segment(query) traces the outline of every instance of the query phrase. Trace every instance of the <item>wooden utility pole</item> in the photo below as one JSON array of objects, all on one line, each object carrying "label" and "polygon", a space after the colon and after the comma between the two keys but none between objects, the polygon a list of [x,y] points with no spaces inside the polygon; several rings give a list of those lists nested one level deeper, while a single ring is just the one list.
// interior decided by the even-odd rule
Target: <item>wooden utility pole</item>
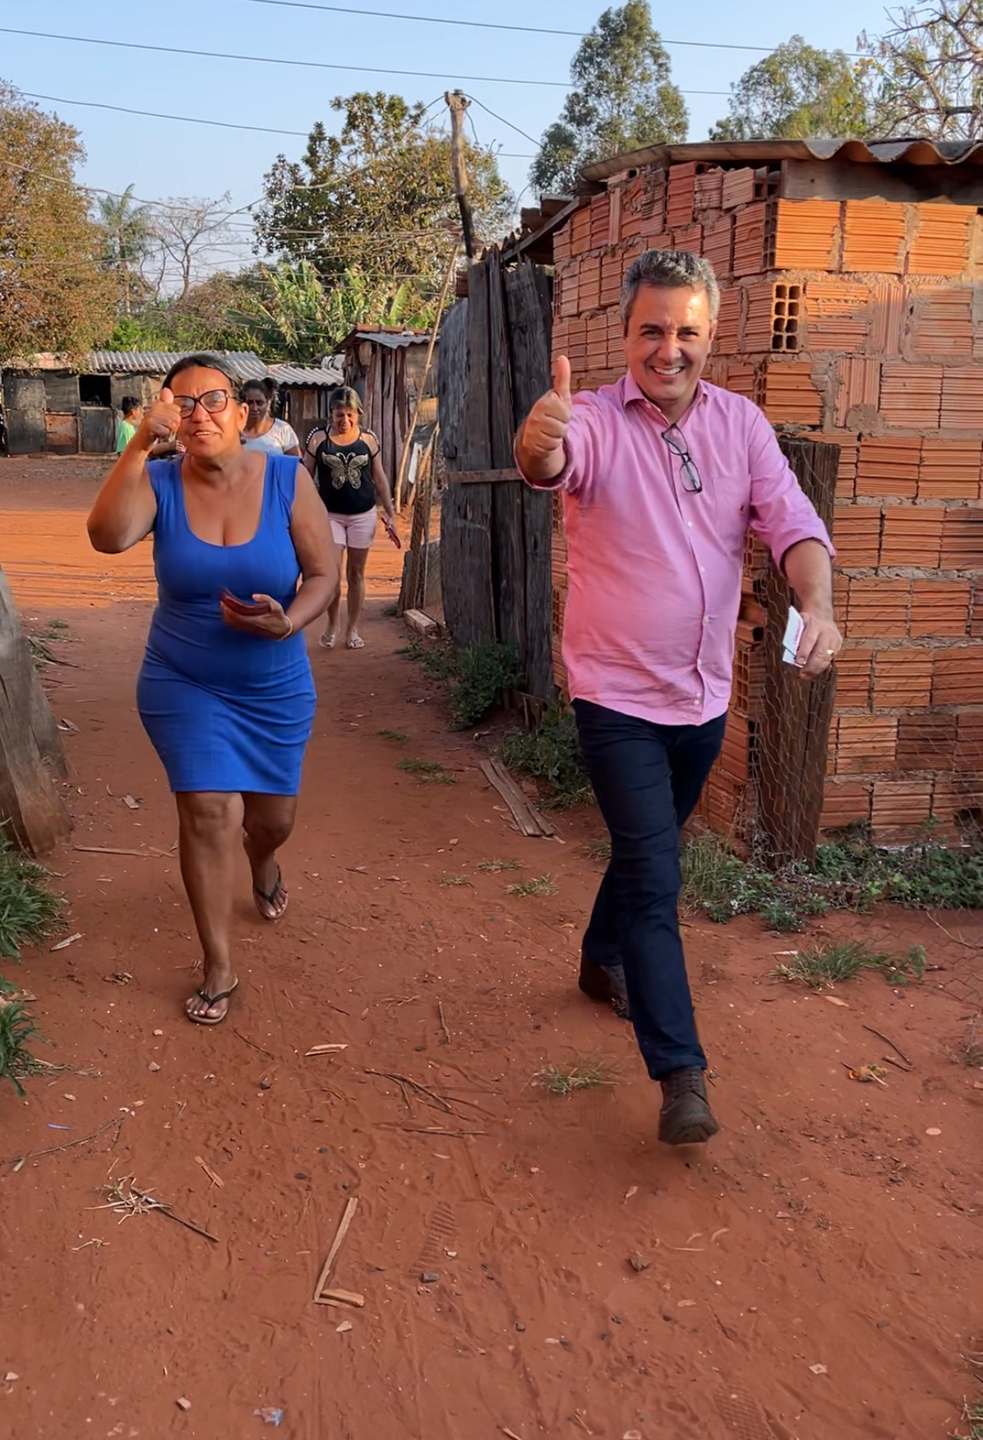
[{"label": "wooden utility pole", "polygon": [[445,100],[449,108],[451,120],[451,158],[453,183],[461,214],[463,236],[466,256],[470,260],[474,258],[475,252],[474,228],[468,193],[468,181],[464,147],[463,121],[470,102],[461,90],[445,93]]}]

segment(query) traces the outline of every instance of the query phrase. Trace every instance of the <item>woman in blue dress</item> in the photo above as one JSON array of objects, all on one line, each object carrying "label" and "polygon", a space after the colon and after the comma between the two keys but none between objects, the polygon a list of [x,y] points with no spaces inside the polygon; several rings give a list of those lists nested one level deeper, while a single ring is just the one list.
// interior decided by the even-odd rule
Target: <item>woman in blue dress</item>
[{"label": "woman in blue dress", "polygon": [[[243,448],[239,437],[248,417],[235,379],[220,358],[195,353],[175,365],[101,488],[87,522],[90,540],[97,551],[121,554],[153,532],[158,596],[136,694],[142,722],[164,765],[178,809],[180,867],[203,950],[204,984],[185,1006],[189,1020],[215,1025],[225,1018],[237,981],[229,950],[236,845],[240,830],[252,873],[254,898],[261,917],[275,922],[286,910],[287,894],[275,853],[293,830],[303,757],[313,724],[315,693],[302,630],[323,613],[338,589],[338,565],[324,508],[307,470],[295,459]],[[147,460],[156,442],[176,437],[185,449],[175,460]]]}]

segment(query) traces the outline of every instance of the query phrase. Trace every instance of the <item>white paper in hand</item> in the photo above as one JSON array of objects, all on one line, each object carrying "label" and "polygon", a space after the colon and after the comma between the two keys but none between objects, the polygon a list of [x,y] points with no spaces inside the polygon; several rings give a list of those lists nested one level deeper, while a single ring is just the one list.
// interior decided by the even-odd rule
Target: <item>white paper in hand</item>
[{"label": "white paper in hand", "polygon": [[799,644],[804,627],[804,622],[801,615],[794,607],[790,607],[788,620],[783,639],[783,659],[785,663],[794,664]]}]

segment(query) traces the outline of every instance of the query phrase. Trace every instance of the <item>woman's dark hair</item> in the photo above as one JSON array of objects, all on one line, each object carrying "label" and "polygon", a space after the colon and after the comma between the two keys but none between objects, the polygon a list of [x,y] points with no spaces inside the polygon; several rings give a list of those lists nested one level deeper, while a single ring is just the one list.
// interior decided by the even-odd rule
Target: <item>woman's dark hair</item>
[{"label": "woman's dark hair", "polygon": [[215,370],[222,374],[229,382],[233,400],[240,400],[240,382],[233,372],[228,362],[222,356],[205,352],[196,352],[183,357],[172,366],[162,382],[162,387],[171,388],[175,378],[185,371],[194,368],[206,368]]},{"label": "woman's dark hair", "polygon": [[329,416],[336,408],[353,409],[361,416],[363,409],[362,402],[355,389],[350,387],[340,387],[331,392],[328,402],[328,410]]},{"label": "woman's dark hair", "polygon": [[250,391],[262,391],[272,409],[279,390],[273,377],[268,376],[260,378],[252,378],[243,383],[241,387],[242,397],[244,401]]},{"label": "woman's dark hair", "polygon": [[142,400],[138,397],[124,395],[121,399],[120,405],[123,415],[125,416],[142,407]]}]

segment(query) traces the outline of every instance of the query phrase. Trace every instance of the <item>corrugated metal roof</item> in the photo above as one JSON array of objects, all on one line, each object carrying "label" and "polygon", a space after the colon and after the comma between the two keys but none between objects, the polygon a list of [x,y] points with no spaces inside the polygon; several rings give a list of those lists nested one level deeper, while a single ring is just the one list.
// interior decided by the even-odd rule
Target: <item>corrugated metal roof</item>
[{"label": "corrugated metal roof", "polygon": [[286,363],[280,363],[269,366],[269,373],[280,384],[336,388],[344,384],[344,376],[338,369],[323,367],[316,368],[299,366]]},{"label": "corrugated metal roof", "polygon": [[587,182],[600,182],[624,170],[652,164],[663,166],[691,162],[758,165],[781,160],[828,160],[839,158],[861,164],[869,163],[914,165],[983,166],[983,141],[938,141],[914,136],[891,140],[867,141],[856,139],[762,140],[735,142],[700,142],[652,146],[619,155],[584,168],[582,175]]},{"label": "corrugated metal roof", "polygon": [[[101,350],[90,353],[80,373],[129,373],[164,374],[188,352],[143,352],[139,351],[123,352]],[[237,352],[215,351],[230,367],[239,380],[264,378],[269,372],[268,366],[251,352]]]},{"label": "corrugated metal roof", "polygon": [[395,349],[428,342],[430,332],[419,330],[397,330],[370,326],[353,330],[342,343],[342,349],[346,349],[355,343],[368,342],[377,343],[386,347]]}]

